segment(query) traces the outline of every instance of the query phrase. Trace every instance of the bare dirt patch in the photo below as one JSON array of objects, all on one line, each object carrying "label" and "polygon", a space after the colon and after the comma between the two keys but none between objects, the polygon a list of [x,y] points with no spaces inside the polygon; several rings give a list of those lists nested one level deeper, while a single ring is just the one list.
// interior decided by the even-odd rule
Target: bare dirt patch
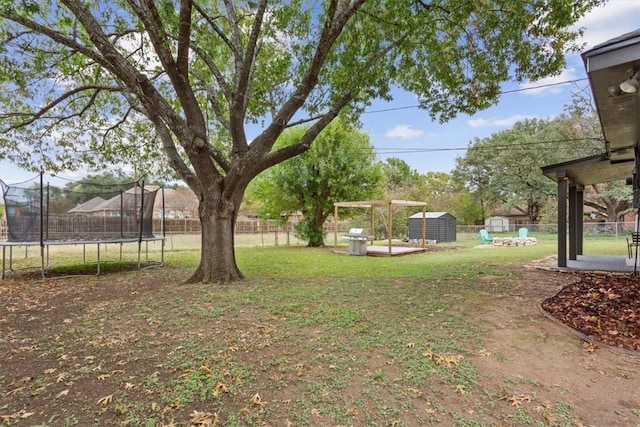
[{"label": "bare dirt patch", "polygon": [[[621,286],[628,286],[628,276],[567,273],[539,270],[535,266],[524,273],[522,279],[510,283],[511,290],[503,295],[498,295],[493,304],[486,305],[480,314],[487,326],[485,345],[491,356],[476,358],[475,362],[494,382],[494,387],[502,388],[510,402],[516,406],[531,405],[534,412],[542,413],[549,425],[640,426],[640,391],[637,386],[639,378],[640,356],[617,348],[589,343],[570,333],[563,324],[551,321],[540,313],[541,301],[546,301],[546,306],[574,307],[561,319],[568,324],[582,324],[577,320],[587,315],[588,308],[582,305],[583,294],[591,292],[592,287],[601,288],[601,277],[606,277],[611,290],[616,282]],[[601,312],[601,325],[617,323],[622,313],[612,309]],[[560,423],[559,414],[573,409],[569,424]],[[602,334],[591,334],[604,342]],[[563,290],[577,288],[584,290],[569,292]],[[635,308],[639,306],[640,300],[636,299]]]}]

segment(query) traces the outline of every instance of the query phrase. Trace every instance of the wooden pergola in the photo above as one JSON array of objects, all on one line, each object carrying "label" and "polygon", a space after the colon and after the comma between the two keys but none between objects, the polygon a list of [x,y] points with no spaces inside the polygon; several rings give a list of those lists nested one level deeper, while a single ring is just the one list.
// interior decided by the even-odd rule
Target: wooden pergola
[{"label": "wooden pergola", "polygon": [[334,203],[334,248],[337,247],[338,221],[338,210],[340,207],[347,208],[370,208],[370,229],[373,233],[374,228],[375,214],[375,208],[387,207],[389,221],[388,238],[388,255],[393,256],[392,237],[392,233],[393,207],[422,207],[422,252],[425,248],[426,244],[426,203],[424,202],[405,200],[369,200],[367,201],[358,201],[338,202]]}]

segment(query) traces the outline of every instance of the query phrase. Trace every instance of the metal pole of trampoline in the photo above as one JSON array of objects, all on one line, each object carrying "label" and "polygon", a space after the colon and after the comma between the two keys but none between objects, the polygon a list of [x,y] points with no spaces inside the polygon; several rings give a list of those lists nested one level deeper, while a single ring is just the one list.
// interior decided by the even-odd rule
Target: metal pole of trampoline
[{"label": "metal pole of trampoline", "polygon": [[43,202],[44,204],[43,183],[43,179],[44,171],[45,170],[41,169],[40,174],[40,244],[41,266],[41,274],[43,279],[45,278],[44,267],[44,232],[43,228],[44,224],[44,215],[43,208],[44,210]]},{"label": "metal pole of trampoline", "polygon": [[143,219],[144,211],[144,180],[142,180],[141,183],[141,197],[140,214],[139,227],[138,250],[138,268],[140,268],[141,260],[140,262],[141,254],[141,248],[143,229],[143,223],[144,217]]}]

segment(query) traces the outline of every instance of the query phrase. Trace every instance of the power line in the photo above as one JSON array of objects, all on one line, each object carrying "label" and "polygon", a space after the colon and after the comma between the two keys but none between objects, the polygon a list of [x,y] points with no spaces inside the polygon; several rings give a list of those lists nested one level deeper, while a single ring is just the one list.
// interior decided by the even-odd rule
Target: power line
[{"label": "power line", "polygon": [[[420,148],[396,147],[377,147],[373,150],[379,153],[384,151],[384,154],[403,153],[418,153],[433,152],[456,151],[465,151],[470,149],[491,150],[505,150],[520,147],[532,146],[546,144],[553,144],[588,140],[593,141],[603,141],[603,138],[597,137],[584,137],[586,138],[563,139],[525,142],[503,145],[481,146],[475,146],[475,145],[464,147]],[[578,147],[552,147],[556,150],[574,150]],[[591,147],[582,147],[588,149]]]},{"label": "power line", "polygon": [[[583,81],[587,80],[587,78],[580,78],[582,79],[577,79],[545,84],[523,88],[516,89],[510,90],[502,91],[497,94],[501,95],[522,92],[556,86]],[[418,104],[414,105],[397,107],[393,107],[384,109],[364,111],[362,114],[367,114],[378,113],[410,109],[418,108],[421,106]]]}]

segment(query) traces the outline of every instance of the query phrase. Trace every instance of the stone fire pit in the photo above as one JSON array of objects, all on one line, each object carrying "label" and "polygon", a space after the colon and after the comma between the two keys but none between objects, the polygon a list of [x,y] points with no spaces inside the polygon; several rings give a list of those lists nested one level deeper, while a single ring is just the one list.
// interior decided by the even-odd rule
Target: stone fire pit
[{"label": "stone fire pit", "polygon": [[529,246],[537,244],[537,239],[533,237],[495,237],[493,240],[493,246]]}]

